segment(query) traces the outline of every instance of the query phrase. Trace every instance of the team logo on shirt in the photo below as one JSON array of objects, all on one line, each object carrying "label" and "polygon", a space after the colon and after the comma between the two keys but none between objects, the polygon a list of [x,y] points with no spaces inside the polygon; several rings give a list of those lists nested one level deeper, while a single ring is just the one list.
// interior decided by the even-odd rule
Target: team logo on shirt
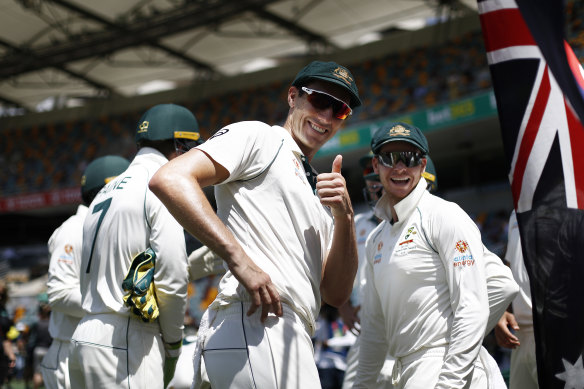
[{"label": "team logo on shirt", "polygon": [[224,129],[219,130],[212,136],[207,140],[209,140],[225,134],[230,131],[229,130],[228,128],[222,128]]},{"label": "team logo on shirt", "polygon": [[364,244],[367,238],[367,230],[368,229],[364,228],[360,230],[358,235],[357,242],[359,244]]},{"label": "team logo on shirt", "polygon": [[72,245],[68,244],[66,244],[64,248],[64,249],[67,254],[71,254],[73,252],[73,248]]},{"label": "team logo on shirt", "polygon": [[467,242],[463,240],[460,240],[456,243],[455,248],[455,249],[461,253],[464,253],[468,248],[469,247]]},{"label": "team logo on shirt", "polygon": [[475,261],[470,253],[465,254],[469,248],[469,246],[467,242],[463,240],[459,240],[455,245],[455,250],[464,255],[457,256],[453,258],[453,263],[454,267],[469,267],[474,265]]},{"label": "team logo on shirt", "polygon": [[381,250],[383,247],[383,243],[381,240],[378,244],[377,248],[377,252],[374,257],[374,264],[377,264],[381,262],[382,254],[381,255]]},{"label": "team logo on shirt", "polygon": [[304,185],[306,182],[304,178],[305,177],[303,173],[301,170],[300,164],[297,158],[293,156],[292,160],[294,167],[295,171],[295,174],[302,182]]}]

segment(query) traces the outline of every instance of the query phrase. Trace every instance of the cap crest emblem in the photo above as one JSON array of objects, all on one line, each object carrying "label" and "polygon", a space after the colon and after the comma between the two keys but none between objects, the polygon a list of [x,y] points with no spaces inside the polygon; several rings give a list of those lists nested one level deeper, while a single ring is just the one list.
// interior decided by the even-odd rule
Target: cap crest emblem
[{"label": "cap crest emblem", "polygon": [[144,121],[139,125],[139,129],[138,133],[147,132],[149,124],[149,122],[148,121]]},{"label": "cap crest emblem", "polygon": [[401,125],[397,125],[393,127],[392,127],[389,132],[389,136],[410,136],[410,130],[407,129]]},{"label": "cap crest emblem", "polygon": [[333,75],[342,80],[347,84],[350,85],[352,84],[353,80],[350,76],[346,69],[339,67],[338,67],[333,71]]}]

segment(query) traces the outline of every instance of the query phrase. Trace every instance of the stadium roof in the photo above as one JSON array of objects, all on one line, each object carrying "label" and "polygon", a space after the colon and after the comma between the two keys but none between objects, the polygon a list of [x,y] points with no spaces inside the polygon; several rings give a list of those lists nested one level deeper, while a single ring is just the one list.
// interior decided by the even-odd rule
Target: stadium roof
[{"label": "stadium roof", "polygon": [[301,57],[328,54],[380,39],[393,31],[419,29],[445,19],[476,13],[476,2],[472,0],[122,0],[5,0],[0,3],[0,116],[42,111],[83,105],[87,102],[117,96],[129,97],[182,86],[200,80],[211,80],[277,66]]}]

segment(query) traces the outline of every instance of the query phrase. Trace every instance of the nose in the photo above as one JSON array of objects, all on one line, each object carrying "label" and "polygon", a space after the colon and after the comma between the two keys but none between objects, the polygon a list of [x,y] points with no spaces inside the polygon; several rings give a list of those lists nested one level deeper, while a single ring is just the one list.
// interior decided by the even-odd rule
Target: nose
[{"label": "nose", "polygon": [[328,107],[323,109],[318,109],[317,112],[320,119],[326,121],[324,122],[329,123],[332,121],[333,117],[333,109],[332,105]]},{"label": "nose", "polygon": [[400,158],[394,165],[394,169],[402,169],[402,170],[407,168],[407,167],[404,162]]}]

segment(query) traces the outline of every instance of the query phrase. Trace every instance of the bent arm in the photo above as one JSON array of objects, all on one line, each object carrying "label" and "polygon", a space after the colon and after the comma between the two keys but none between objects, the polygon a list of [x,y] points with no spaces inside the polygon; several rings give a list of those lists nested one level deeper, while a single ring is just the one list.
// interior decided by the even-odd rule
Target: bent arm
[{"label": "bent arm", "polygon": [[263,305],[262,314],[262,320],[266,317],[269,310],[281,315],[281,308],[278,294],[268,275],[259,268],[247,255],[233,235],[215,213],[203,191],[204,187],[220,183],[229,177],[229,173],[224,167],[217,163],[201,150],[194,149],[170,161],[158,170],[151,180],[149,186],[151,191],[156,194],[169,211],[185,229],[224,260],[233,274],[243,285],[251,296],[252,306],[248,314],[254,313],[258,306]]}]

